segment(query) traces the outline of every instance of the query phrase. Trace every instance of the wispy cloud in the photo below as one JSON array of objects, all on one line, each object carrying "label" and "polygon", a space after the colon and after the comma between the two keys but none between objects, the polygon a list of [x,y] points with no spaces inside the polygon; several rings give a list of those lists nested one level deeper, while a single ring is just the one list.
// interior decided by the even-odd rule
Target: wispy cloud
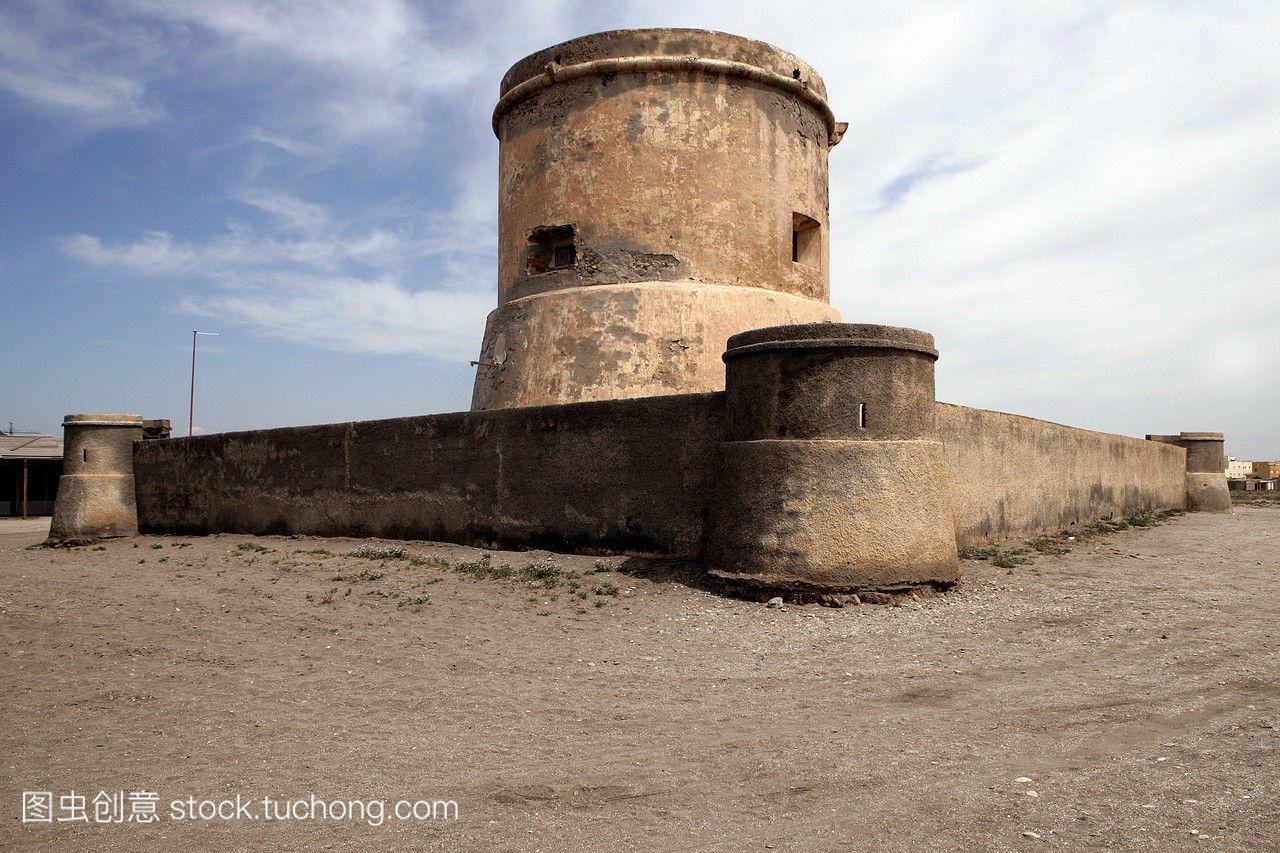
[{"label": "wispy cloud", "polygon": [[0,90],[15,96],[52,115],[71,117],[93,128],[141,125],[163,116],[163,107],[146,91],[145,68],[158,52],[133,28],[121,25],[106,35],[57,0],[37,6],[20,2],[0,10]]},{"label": "wispy cloud", "polygon": [[[1280,231],[1280,74],[1267,45],[1280,39],[1280,14],[1255,6],[1172,9],[1149,3],[1040,12],[1031,27],[1011,26],[999,8],[967,6],[957,22],[954,12],[929,13],[933,72],[926,93],[909,86],[900,103],[887,103],[889,91],[870,95],[872,113],[851,151],[835,151],[833,295],[847,316],[891,319],[934,328],[949,341],[939,372],[948,393],[961,400],[1036,411],[1131,430],[1112,415],[1133,399],[1174,397],[1225,404],[1231,397],[1222,365],[1250,366],[1236,376],[1280,369],[1280,352],[1260,344],[1259,332],[1280,322],[1280,244],[1266,236]],[[860,157],[859,138],[876,151],[920,151],[925,168],[891,155],[845,166],[842,157]],[[1225,337],[1232,337],[1231,358],[1220,354]],[[1018,60],[1018,75],[1006,71],[1010,57]],[[921,133],[922,115],[935,126]],[[967,167],[934,169],[935,162]]]},{"label": "wispy cloud", "polygon": [[284,227],[300,230],[312,230],[323,227],[329,223],[329,210],[323,206],[306,201],[286,192],[258,187],[247,187],[238,191],[235,196],[240,201],[270,214]]},{"label": "wispy cloud", "polygon": [[285,340],[353,352],[431,356],[459,361],[474,358],[479,349],[479,333],[492,302],[490,295],[473,291],[411,290],[392,278],[314,277],[294,275],[274,280],[272,287],[183,297],[181,310],[240,323],[259,333]]},{"label": "wispy cloud", "polygon": [[[486,126],[498,79],[509,63],[533,49],[598,28],[665,25],[726,29],[793,49],[820,70],[848,134],[831,156],[832,295],[848,320],[911,324],[936,332],[943,350],[939,388],[951,399],[1132,432],[1217,426],[1182,413],[1228,411],[1257,379],[1280,371],[1274,331],[1280,316],[1280,158],[1280,6],[1248,2],[990,2],[861,4],[703,2],[454,4],[367,0],[327,3],[128,0],[116,16],[69,14],[66,6],[22,4],[0,14],[0,86],[41,110],[105,124],[134,124],[239,162],[201,193],[234,203],[231,223],[147,223],[125,238],[76,233],[60,243],[68,255],[103,272],[172,286],[178,306],[250,325],[261,333],[346,350],[459,355],[467,351],[460,328],[478,340],[483,309],[493,305],[494,149]],[[1280,403],[1267,401],[1250,423],[1280,417]]]},{"label": "wispy cloud", "polygon": [[471,359],[478,350],[485,315],[495,302],[490,286],[494,237],[488,222],[471,217],[463,209],[449,216],[422,215],[400,219],[384,216],[394,227],[357,227],[348,221],[335,219],[327,208],[278,191],[250,187],[240,194],[244,202],[269,213],[273,224],[262,230],[244,221],[231,221],[222,232],[200,241],[181,240],[164,231],[148,231],[131,241],[110,244],[93,235],[74,234],[59,241],[64,254],[111,275],[166,282],[177,288],[177,310],[239,323],[267,336],[344,351],[420,355],[456,360]]},{"label": "wispy cloud", "polygon": [[[848,320],[910,324],[936,332],[940,343],[939,388],[948,399],[1133,433],[1232,420],[1238,440],[1260,443],[1280,411],[1280,403],[1268,402],[1247,417],[1234,412],[1251,384],[1280,372],[1280,240],[1280,89],[1274,46],[1280,43],[1280,6],[1243,2],[1196,5],[1151,2],[1074,4],[982,2],[806,6],[803,14],[782,14],[777,7],[714,2],[672,10],[662,23],[730,29],[798,51],[824,75],[837,117],[850,122],[850,130],[831,156],[832,298]],[[627,21],[640,26],[646,15],[638,9]]]},{"label": "wispy cloud", "polygon": [[275,140],[299,135],[332,144],[379,139],[381,145],[411,144],[431,119],[431,99],[478,80],[485,66],[484,54],[467,43],[451,43],[435,35],[419,8],[400,0],[355,0],[318,4],[283,2],[209,2],[201,0],[129,0],[134,13],[173,29],[196,33],[203,47],[189,62],[225,85],[241,86],[253,75],[270,79],[271,87],[257,91],[255,101],[245,107],[267,126],[266,136]]}]

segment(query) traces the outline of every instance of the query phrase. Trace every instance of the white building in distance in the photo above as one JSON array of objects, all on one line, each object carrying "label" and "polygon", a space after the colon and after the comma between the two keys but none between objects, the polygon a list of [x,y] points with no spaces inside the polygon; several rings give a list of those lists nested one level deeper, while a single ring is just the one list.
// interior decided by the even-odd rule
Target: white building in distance
[{"label": "white building in distance", "polygon": [[1232,456],[1228,456],[1227,468],[1226,472],[1228,479],[1244,479],[1252,475],[1253,471],[1252,462],[1248,460],[1242,460]]}]

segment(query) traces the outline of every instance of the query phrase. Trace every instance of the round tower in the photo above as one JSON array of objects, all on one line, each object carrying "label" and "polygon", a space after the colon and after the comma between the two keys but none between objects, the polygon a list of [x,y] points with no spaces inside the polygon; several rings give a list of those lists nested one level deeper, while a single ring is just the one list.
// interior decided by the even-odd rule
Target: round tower
[{"label": "round tower", "polygon": [[720,390],[725,378],[720,358],[729,335],[761,326],[840,320],[828,301],[828,152],[843,132],[826,103],[824,82],[805,62],[771,44],[703,30],[647,29],[605,32],[564,42],[518,61],[505,75],[492,123],[500,144],[499,205],[499,306],[488,318],[474,389],[473,410]]},{"label": "round tower", "polygon": [[132,446],[143,438],[143,418],[138,414],[68,414],[64,419],[63,473],[60,478],[49,536],[51,540],[129,536],[138,532]]},{"label": "round tower", "polygon": [[1146,439],[1180,446],[1186,450],[1185,476],[1186,492],[1186,509],[1193,511],[1220,512],[1232,512],[1232,504],[1226,475],[1225,436],[1220,432],[1184,432],[1174,435],[1147,435]]},{"label": "round tower", "polygon": [[931,582],[950,582],[958,579],[959,565],[943,448],[935,433],[934,348],[932,335],[917,330],[866,324],[813,324],[760,329],[733,336],[725,353],[727,432],[715,494],[711,500],[703,559],[712,575],[767,588],[828,592],[891,589]]}]

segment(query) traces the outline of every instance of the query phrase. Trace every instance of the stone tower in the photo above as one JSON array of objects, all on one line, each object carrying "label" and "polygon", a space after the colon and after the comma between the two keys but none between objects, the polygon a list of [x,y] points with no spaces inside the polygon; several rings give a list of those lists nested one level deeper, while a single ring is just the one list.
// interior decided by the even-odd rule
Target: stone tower
[{"label": "stone tower", "polygon": [[759,329],[732,336],[726,353],[726,440],[721,446],[719,480],[711,500],[703,558],[710,573],[727,580],[765,587],[829,592],[900,588],[926,583],[951,583],[959,577],[959,564],[943,446],[936,436],[934,363],[938,356],[932,336],[919,330],[868,324],[812,324]]},{"label": "stone tower", "polygon": [[499,306],[488,318],[474,389],[472,410],[719,390],[725,386],[721,354],[730,335],[759,327],[840,320],[828,299],[828,152],[843,132],[826,103],[824,82],[805,62],[771,45],[732,35],[701,30],[647,29],[605,32],[564,42],[518,61],[505,75],[492,123],[500,144],[499,213]]},{"label": "stone tower", "polygon": [[139,414],[69,414],[64,419],[64,448],[63,467],[49,535],[50,540],[128,536],[138,533],[133,462],[134,443],[144,437],[144,421]]},{"label": "stone tower", "polygon": [[1232,504],[1226,474],[1225,435],[1220,432],[1182,432],[1176,435],[1146,435],[1147,439],[1183,447],[1186,451],[1186,509],[1194,511],[1221,512],[1232,512]]}]

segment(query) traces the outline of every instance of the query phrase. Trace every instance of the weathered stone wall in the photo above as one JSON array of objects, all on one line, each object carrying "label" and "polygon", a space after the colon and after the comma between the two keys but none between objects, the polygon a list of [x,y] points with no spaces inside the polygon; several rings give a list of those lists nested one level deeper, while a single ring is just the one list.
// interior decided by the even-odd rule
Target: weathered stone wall
[{"label": "weathered stone wall", "polygon": [[704,564],[710,573],[724,579],[774,588],[834,592],[954,582],[960,572],[941,444],[935,434],[934,339],[927,332],[883,325],[825,323],[758,329],[731,337],[726,355],[726,433],[714,494],[708,500],[708,529],[704,541]]},{"label": "weathered stone wall", "polygon": [[138,511],[143,531],[182,533],[206,532],[295,533],[412,538],[515,548],[545,547],[565,550],[691,553],[699,548],[711,461],[723,431],[723,394],[698,394],[656,398],[275,429],[138,443],[135,447]]},{"label": "weathered stone wall", "polygon": [[[716,493],[720,447],[727,432],[723,392],[255,431],[136,443],[134,455],[139,522],[143,530],[157,532],[298,533],[416,538],[503,547],[692,554],[701,548],[707,501]],[[1111,513],[1121,517],[1146,508],[1185,506],[1185,450],[1166,444],[1084,430],[1019,416],[938,403],[937,422],[961,546],[1048,532]]]},{"label": "weathered stone wall", "polygon": [[[471,407],[478,410],[717,390],[725,387],[721,355],[729,335],[757,327],[840,319],[828,302],[828,151],[840,132],[826,103],[823,81],[807,64],[786,51],[747,38],[702,30],[646,29],[597,33],[547,48],[516,63],[504,78],[493,124],[499,140],[498,308],[488,317]],[[563,265],[555,261],[556,246],[571,254]]]},{"label": "weathered stone wall", "polygon": [[144,436],[144,421],[138,414],[68,414],[64,420],[64,444],[63,467],[48,538],[54,541],[82,538],[129,536],[138,531],[134,494],[135,487],[130,459],[133,445]]},{"label": "weathered stone wall", "polygon": [[1144,510],[1185,506],[1185,450],[1166,444],[1065,426],[1027,417],[942,403],[937,404],[937,430],[944,447],[957,523],[957,537],[960,547],[1060,530],[1070,525],[1111,514],[1122,517]]},{"label": "weathered stone wall", "polygon": [[1146,435],[1148,440],[1177,446],[1185,450],[1186,466],[1185,480],[1187,508],[1194,511],[1232,512],[1232,505],[1226,474],[1227,461],[1225,451],[1224,435],[1220,432],[1183,432],[1176,435]]}]

